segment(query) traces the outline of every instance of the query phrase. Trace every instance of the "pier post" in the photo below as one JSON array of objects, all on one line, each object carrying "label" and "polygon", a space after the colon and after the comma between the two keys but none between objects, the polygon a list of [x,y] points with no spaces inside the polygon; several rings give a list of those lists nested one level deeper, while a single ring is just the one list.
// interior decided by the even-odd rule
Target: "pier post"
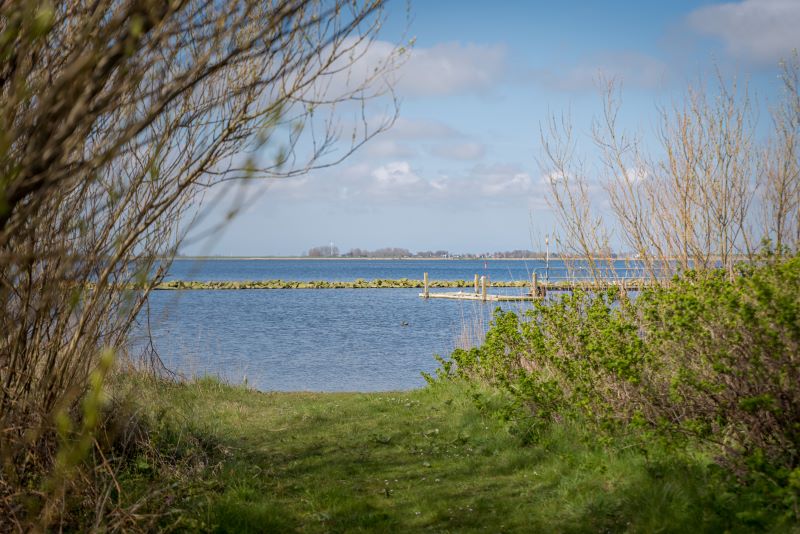
[{"label": "pier post", "polygon": [[482,300],[485,301],[487,300],[487,281],[486,276],[482,276],[480,277],[482,296]]},{"label": "pier post", "polygon": [[476,273],[474,276],[474,293],[477,295],[479,292],[479,275]]},{"label": "pier post", "polygon": [[424,272],[423,278],[424,290],[424,298],[429,298],[429,285],[428,272]]},{"label": "pier post", "polygon": [[531,295],[535,297],[539,297],[540,295],[538,283],[538,276],[536,272],[534,272],[532,276],[532,284]]}]

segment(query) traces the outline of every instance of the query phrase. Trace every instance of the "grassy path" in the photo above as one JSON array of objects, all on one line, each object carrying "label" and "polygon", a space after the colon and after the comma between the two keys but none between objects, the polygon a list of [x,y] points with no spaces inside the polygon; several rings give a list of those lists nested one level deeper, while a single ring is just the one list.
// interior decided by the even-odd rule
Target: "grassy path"
[{"label": "grassy path", "polygon": [[509,532],[694,531],[724,526],[702,509],[702,469],[647,457],[634,446],[601,444],[578,428],[561,426],[536,445],[522,446],[498,418],[485,417],[475,407],[469,392],[454,384],[407,392],[366,394],[259,393],[204,380],[190,385],[142,386],[134,387],[137,403],[149,410],[159,451],[170,451],[177,467],[167,469],[142,459],[120,479],[130,500],[174,479],[179,490],[164,499],[176,513],[166,516],[162,525],[180,529],[238,532]]}]

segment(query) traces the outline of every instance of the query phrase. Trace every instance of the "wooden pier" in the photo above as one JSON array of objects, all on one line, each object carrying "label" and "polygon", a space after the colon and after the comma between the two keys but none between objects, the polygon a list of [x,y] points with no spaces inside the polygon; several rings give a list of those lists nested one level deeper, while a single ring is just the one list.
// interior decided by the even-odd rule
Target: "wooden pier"
[{"label": "wooden pier", "polygon": [[431,293],[429,290],[429,282],[428,273],[426,271],[423,277],[423,292],[418,295],[424,299],[433,298],[454,299],[465,300],[473,300],[487,302],[499,302],[532,301],[545,297],[547,289],[544,285],[539,283],[537,273],[532,274],[531,289],[527,294],[513,295],[505,295],[489,294],[486,287],[490,285],[489,276],[484,276],[474,275],[474,292],[468,292],[463,291],[453,292],[439,292]]},{"label": "wooden pier", "polygon": [[[488,276],[474,275],[474,291],[440,292],[429,292],[430,284],[427,271],[423,277],[423,292],[418,295],[424,299],[435,298],[469,300],[491,302],[533,301],[544,298],[548,292],[571,292],[576,290],[593,291],[603,291],[613,288],[619,288],[624,296],[629,291],[639,291],[653,285],[652,281],[639,279],[595,280],[563,280],[556,282],[543,282],[538,279],[537,273],[533,273],[527,293],[515,295],[507,295],[489,294],[487,288],[491,286]],[[515,286],[520,288],[525,286]]]},{"label": "wooden pier", "polygon": [[426,296],[424,293],[420,293],[419,297],[428,298],[435,298],[452,299],[469,300],[491,302],[529,301],[536,300],[540,298],[530,295],[503,295],[489,294],[485,295],[468,292],[458,291],[460,292],[440,292],[430,293]]}]

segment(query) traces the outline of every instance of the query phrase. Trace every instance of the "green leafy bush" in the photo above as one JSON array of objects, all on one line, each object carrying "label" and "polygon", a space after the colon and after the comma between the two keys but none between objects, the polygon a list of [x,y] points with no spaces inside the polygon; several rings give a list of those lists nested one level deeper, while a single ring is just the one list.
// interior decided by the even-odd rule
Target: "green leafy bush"
[{"label": "green leafy bush", "polygon": [[503,391],[509,399],[505,416],[517,420],[526,439],[535,439],[542,428],[564,418],[577,417],[595,422],[601,431],[637,427],[680,446],[688,440],[712,452],[727,472],[752,485],[756,485],[794,511],[800,495],[800,257],[742,267],[734,281],[723,271],[691,272],[665,286],[649,288],[630,300],[615,289],[604,292],[577,291],[554,301],[538,302],[521,318],[515,313],[497,309],[483,345],[469,350],[456,350],[442,365],[438,375],[488,383]]}]

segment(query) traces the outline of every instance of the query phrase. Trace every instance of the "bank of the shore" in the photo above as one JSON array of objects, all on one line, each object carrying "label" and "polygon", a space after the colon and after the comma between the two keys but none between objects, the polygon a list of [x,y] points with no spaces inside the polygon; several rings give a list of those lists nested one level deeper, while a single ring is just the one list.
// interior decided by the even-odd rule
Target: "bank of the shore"
[{"label": "bank of the shore", "polygon": [[[170,261],[296,261],[405,261],[442,261],[446,262],[493,261],[545,261],[549,256],[543,254],[523,257],[485,256],[464,256],[458,255],[447,257],[422,257],[412,256],[390,257],[343,256],[327,257],[293,256],[180,256],[173,258],[163,257],[158,259]],[[585,262],[591,260],[595,262],[641,262],[639,255],[595,256],[591,257],[561,254],[553,254],[548,258],[553,261],[566,261]],[[747,261],[747,255],[733,255],[731,259],[735,261]],[[665,261],[681,261],[681,256],[661,258]],[[717,255],[712,255],[709,259],[719,259]]]},{"label": "bank of the shore", "polygon": [[[314,280],[310,281],[284,280],[238,281],[203,281],[173,280],[162,282],[155,287],[156,290],[220,290],[243,289],[375,289],[424,288],[424,280],[404,279],[358,279],[351,281]],[[459,288],[472,287],[475,282],[463,280],[437,280],[428,282],[430,288]],[[501,281],[491,283],[495,287],[524,287],[529,286],[531,282],[521,281]]]},{"label": "bank of the shore", "polygon": [[[379,289],[424,288],[424,280],[404,279],[357,279],[353,281],[340,281],[318,280],[307,281],[285,280],[237,281],[207,281],[169,280],[155,286],[155,290],[226,290],[249,289]],[[539,286],[552,290],[577,288],[590,290],[600,288],[606,288],[612,285],[629,288],[639,288],[654,285],[652,281],[639,279],[618,280],[578,280],[538,281]],[[475,284],[474,280],[431,280],[428,284],[428,288],[474,288]],[[489,287],[506,288],[530,288],[533,282],[525,280],[502,280],[489,282]]]},{"label": "bank of the shore", "polygon": [[681,455],[681,459],[653,444],[646,450],[631,436],[599,441],[576,424],[559,425],[533,445],[523,445],[499,417],[492,417],[492,396],[484,396],[480,410],[475,401],[476,390],[454,382],[408,392],[363,394],[262,393],[205,379],[191,384],[166,384],[137,379],[125,385],[149,435],[153,450],[138,455],[118,476],[122,508],[136,506],[139,527],[216,532],[649,532],[723,531],[735,526],[736,498],[716,499],[721,490],[709,480],[705,459]]}]

